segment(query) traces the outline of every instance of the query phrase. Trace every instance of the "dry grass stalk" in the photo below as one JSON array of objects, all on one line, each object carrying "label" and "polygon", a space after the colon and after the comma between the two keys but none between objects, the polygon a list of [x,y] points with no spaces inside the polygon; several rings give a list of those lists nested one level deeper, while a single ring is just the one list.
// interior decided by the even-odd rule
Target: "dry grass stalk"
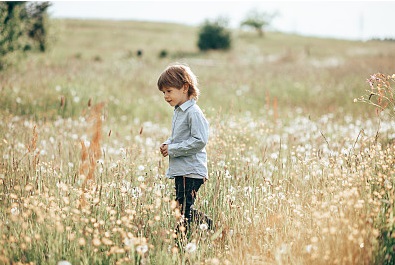
[{"label": "dry grass stalk", "polygon": [[104,106],[104,102],[94,105],[90,113],[88,120],[92,122],[91,130],[93,131],[92,138],[88,149],[83,141],[81,141],[81,146],[82,150],[81,157],[81,164],[79,172],[81,178],[83,178],[83,182],[81,188],[83,192],[80,198],[80,207],[86,207],[85,193],[87,188],[88,183],[92,184],[95,183],[94,174],[96,167],[96,162],[102,156],[100,141],[102,137],[102,123],[101,112]]},{"label": "dry grass stalk", "polygon": [[33,156],[33,160],[32,164],[33,172],[35,172],[37,165],[39,161],[39,152],[35,152],[37,147],[38,134],[36,129],[36,125],[33,127],[32,138],[29,144],[26,145],[28,152],[26,153],[34,155]]}]

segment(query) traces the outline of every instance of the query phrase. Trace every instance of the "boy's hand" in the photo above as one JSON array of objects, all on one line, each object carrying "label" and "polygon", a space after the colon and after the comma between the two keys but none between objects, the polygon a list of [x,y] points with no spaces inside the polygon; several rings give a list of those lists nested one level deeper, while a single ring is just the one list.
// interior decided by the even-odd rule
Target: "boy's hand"
[{"label": "boy's hand", "polygon": [[168,155],[168,145],[166,144],[162,144],[160,147],[160,151],[163,157],[169,156]]}]

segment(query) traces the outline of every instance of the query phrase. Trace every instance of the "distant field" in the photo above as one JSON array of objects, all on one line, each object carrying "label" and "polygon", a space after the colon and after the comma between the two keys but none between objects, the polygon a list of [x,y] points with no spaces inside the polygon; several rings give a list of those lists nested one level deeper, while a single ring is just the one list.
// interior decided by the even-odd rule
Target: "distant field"
[{"label": "distant field", "polygon": [[[373,107],[363,103],[355,103],[353,99],[368,93],[369,85],[365,80],[375,73],[394,74],[395,43],[375,41],[363,42],[302,37],[269,31],[263,39],[252,32],[236,30],[232,32],[233,43],[230,51],[199,52],[196,45],[198,28],[183,25],[127,21],[53,20],[51,31],[51,48],[46,54],[31,54],[14,67],[0,74],[0,264],[55,264],[63,259],[75,264],[393,264],[395,257],[390,251],[394,244],[394,151],[395,125],[392,117],[385,113],[377,116]],[[177,217],[173,202],[173,183],[163,176],[168,162],[160,156],[159,145],[170,133],[172,111],[155,85],[162,70],[173,61],[187,63],[198,76],[202,94],[198,102],[210,122],[211,132],[208,148],[210,179],[199,192],[197,206],[211,215],[218,226],[215,232],[205,231],[198,227],[190,240],[176,245],[173,230]],[[167,57],[159,57],[165,50]]]}]

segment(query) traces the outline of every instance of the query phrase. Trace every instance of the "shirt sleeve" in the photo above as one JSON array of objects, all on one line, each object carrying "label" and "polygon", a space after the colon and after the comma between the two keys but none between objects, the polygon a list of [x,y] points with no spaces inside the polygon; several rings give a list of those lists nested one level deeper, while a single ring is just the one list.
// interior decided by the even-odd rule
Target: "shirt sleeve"
[{"label": "shirt sleeve", "polygon": [[188,156],[193,155],[201,151],[206,145],[208,141],[209,133],[209,125],[207,121],[201,113],[197,112],[192,112],[188,119],[190,126],[190,137],[186,140],[179,143],[168,144],[168,150],[169,156],[173,157]]},{"label": "shirt sleeve", "polygon": [[166,141],[161,144],[166,144],[167,145],[171,143],[171,137],[169,137]]}]

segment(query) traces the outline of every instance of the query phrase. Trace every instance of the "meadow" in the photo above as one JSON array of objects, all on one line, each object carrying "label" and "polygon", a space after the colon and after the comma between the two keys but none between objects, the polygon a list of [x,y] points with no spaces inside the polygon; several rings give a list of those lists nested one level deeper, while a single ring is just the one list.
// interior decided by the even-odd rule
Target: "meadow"
[{"label": "meadow", "polygon": [[[228,51],[199,52],[196,45],[198,28],[184,25],[130,21],[53,20],[51,30],[51,49],[44,54],[30,54],[13,67],[0,73],[0,264],[305,264],[391,264],[395,262],[394,178],[395,124],[391,104],[385,111],[377,112],[375,106],[353,100],[371,92],[367,79],[374,73],[394,74],[395,43],[380,41],[365,42],[307,37],[271,32],[261,39],[253,32],[234,30],[232,48]],[[155,84],[164,67],[173,62],[187,63],[197,75],[202,93],[198,102],[210,122],[210,139],[207,147],[210,177],[199,191],[196,207],[213,217],[216,229],[208,232],[205,226],[196,226],[189,240],[180,240],[173,231],[180,214],[175,205],[173,182],[164,176],[168,161],[160,155],[159,146],[170,135],[172,111]],[[391,93],[385,99],[392,103]]]}]

